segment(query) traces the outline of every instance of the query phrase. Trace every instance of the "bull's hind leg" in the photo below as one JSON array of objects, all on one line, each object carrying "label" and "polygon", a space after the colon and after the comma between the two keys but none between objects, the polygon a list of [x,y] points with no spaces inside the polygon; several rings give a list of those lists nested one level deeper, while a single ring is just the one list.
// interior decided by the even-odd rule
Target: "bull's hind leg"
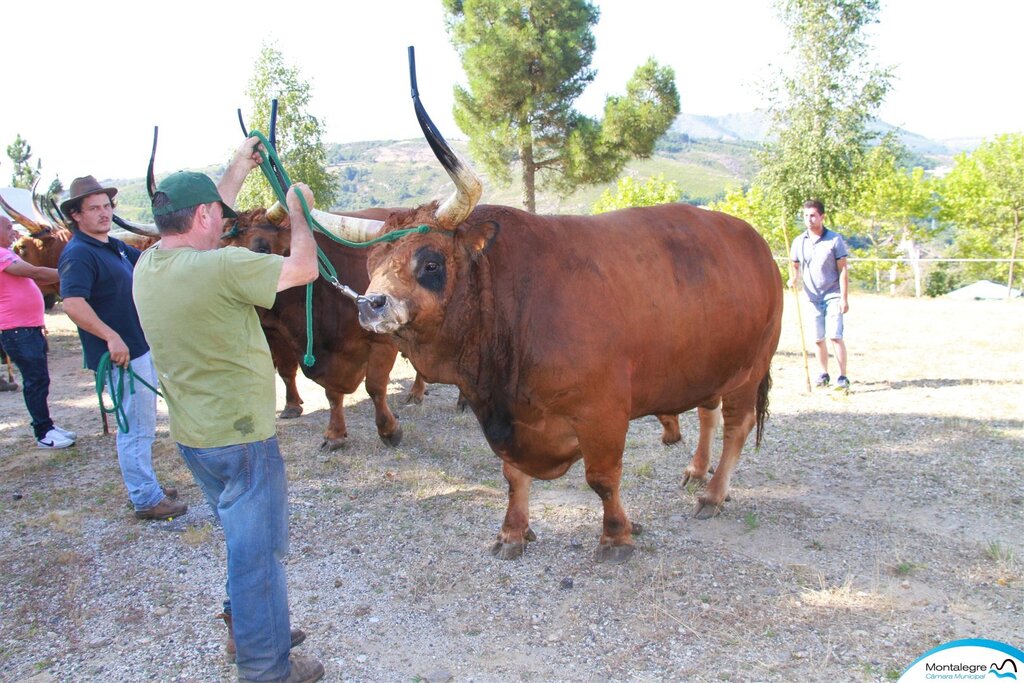
[{"label": "bull's hind leg", "polygon": [[722,422],[722,404],[720,398],[713,403],[698,408],[699,433],[697,447],[690,463],[685,469],[682,483],[683,487],[691,481],[705,482],[709,472],[714,472],[710,465],[710,449],[714,436],[715,431]]},{"label": "bull's hind leg", "polygon": [[661,439],[663,444],[668,445],[675,444],[682,439],[679,424],[679,419],[677,414],[665,414],[656,416],[663,427],[663,434]]},{"label": "bull's hind leg", "polygon": [[704,491],[699,497],[693,515],[700,519],[708,519],[718,514],[728,497],[731,476],[738,462],[746,440],[756,423],[756,398],[757,384],[755,383],[724,398],[721,411],[724,424],[723,435],[723,448],[717,469]]},{"label": "bull's hind leg", "polygon": [[510,560],[518,558],[524,553],[527,543],[536,540],[536,536],[529,526],[529,494],[533,478],[507,463],[503,463],[503,474],[508,484],[508,505],[503,525],[491,550],[492,554],[503,560]]},{"label": "bull's hind leg", "polygon": [[390,374],[398,354],[397,348],[389,344],[373,344],[368,358],[365,385],[366,390],[374,406],[375,414],[375,421],[380,438],[386,445],[395,446],[400,444],[402,437],[402,429],[397,419],[390,409],[387,402],[387,386],[390,378]]}]

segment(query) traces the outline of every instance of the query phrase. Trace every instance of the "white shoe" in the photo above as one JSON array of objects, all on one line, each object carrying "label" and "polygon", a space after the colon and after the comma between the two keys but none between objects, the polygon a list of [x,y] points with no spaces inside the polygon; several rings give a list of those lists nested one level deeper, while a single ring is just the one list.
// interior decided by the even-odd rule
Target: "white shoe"
[{"label": "white shoe", "polygon": [[37,440],[37,444],[39,448],[48,449],[60,449],[69,447],[74,445],[75,441],[65,436],[53,428],[41,439]]},{"label": "white shoe", "polygon": [[66,438],[76,442],[77,439],[77,433],[73,431],[66,430],[58,426],[54,425],[52,429],[62,435]]}]

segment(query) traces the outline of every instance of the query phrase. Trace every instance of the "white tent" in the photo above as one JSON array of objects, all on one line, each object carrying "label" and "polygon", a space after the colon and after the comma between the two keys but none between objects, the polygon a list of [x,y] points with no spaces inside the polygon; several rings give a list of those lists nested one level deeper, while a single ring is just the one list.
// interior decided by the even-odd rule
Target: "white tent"
[{"label": "white tent", "polygon": [[[1004,299],[1007,297],[1007,286],[1003,284],[999,284],[986,280],[981,280],[974,283],[953,291],[949,292],[946,296],[953,299],[962,300],[981,300]],[[1015,289],[1010,289],[1010,297],[1020,297],[1022,294],[1021,290]]]}]

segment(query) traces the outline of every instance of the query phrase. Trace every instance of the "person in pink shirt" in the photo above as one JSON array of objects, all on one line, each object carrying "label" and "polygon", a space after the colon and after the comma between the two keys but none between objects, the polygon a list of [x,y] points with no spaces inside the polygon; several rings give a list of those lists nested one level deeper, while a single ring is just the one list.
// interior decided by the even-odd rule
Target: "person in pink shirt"
[{"label": "person in pink shirt", "polygon": [[48,372],[46,339],[43,334],[44,322],[44,306],[42,294],[37,284],[53,284],[59,281],[57,269],[34,266],[23,261],[10,248],[17,236],[12,224],[6,216],[0,216],[0,344],[22,374],[23,396],[29,413],[38,447],[47,449],[66,448],[74,444],[77,437],[74,433],[55,426],[50,416],[47,402],[50,381]]}]

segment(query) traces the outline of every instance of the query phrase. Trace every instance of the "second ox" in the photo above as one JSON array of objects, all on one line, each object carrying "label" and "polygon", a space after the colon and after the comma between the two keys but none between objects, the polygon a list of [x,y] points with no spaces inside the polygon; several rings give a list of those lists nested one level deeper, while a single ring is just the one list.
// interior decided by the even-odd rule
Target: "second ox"
[{"label": "second ox", "polygon": [[361,324],[370,331],[389,334],[427,381],[457,384],[473,410],[493,451],[501,458],[508,487],[508,508],[492,552],[505,560],[518,557],[535,536],[529,525],[529,492],[533,478],[556,479],[582,458],[586,480],[604,504],[603,529],[595,554],[596,560],[620,562],[632,556],[635,530],[619,498],[623,455],[629,420],[648,415],[670,416],[697,407],[701,429],[696,450],[683,479],[704,480],[709,473],[711,435],[720,417],[725,425],[719,465],[700,498],[694,515],[705,519],[718,513],[728,497],[730,479],[749,433],[756,428],[758,444],[768,410],[771,361],[779,341],[782,310],[782,280],[766,241],[746,223],[729,215],[680,204],[624,210],[596,216],[538,216],[505,206],[477,205],[482,185],[472,169],[450,149],[417,102],[417,112],[428,141],[457,188],[447,201],[392,213],[369,233],[425,226],[430,229],[370,248],[370,284],[359,302]]}]

